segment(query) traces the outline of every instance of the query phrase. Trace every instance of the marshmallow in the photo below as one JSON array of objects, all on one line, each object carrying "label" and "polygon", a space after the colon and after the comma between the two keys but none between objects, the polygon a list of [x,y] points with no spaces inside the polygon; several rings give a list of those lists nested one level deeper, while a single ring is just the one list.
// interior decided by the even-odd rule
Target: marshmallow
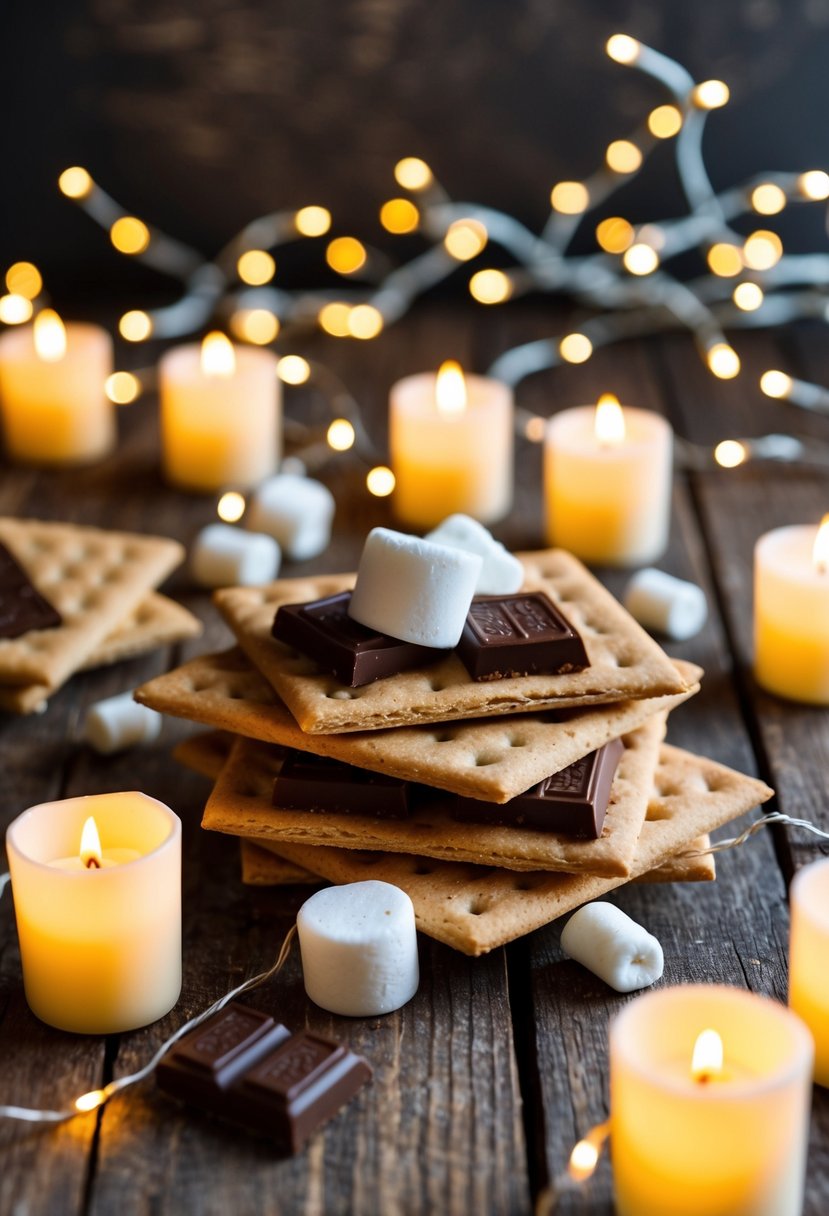
[{"label": "marshmallow", "polygon": [[482,565],[480,556],[387,529],[373,528],[366,539],[348,612],[353,619],[373,630],[406,641],[433,648],[452,648],[459,641]]},{"label": "marshmallow", "polygon": [[374,1016],[398,1009],[413,997],[418,988],[419,974],[414,909],[409,895],[391,884],[372,880],[324,888],[307,900],[298,911],[297,923],[305,987],[308,997],[323,1009],[347,1016]]},{"label": "marshmallow", "polygon": [[482,567],[475,590],[476,594],[506,595],[515,593],[521,588],[524,578],[524,570],[522,564],[476,520],[464,514],[454,514],[443,520],[441,524],[426,535],[425,540],[480,555],[482,559]]},{"label": "marshmallow", "polygon": [[624,593],[624,605],[637,621],[647,628],[659,631],[676,640],[682,640],[692,637],[701,630],[707,618],[707,602],[704,592],[697,585],[676,578],[662,571],[652,568],[641,569],[630,581]]},{"label": "marshmallow", "polygon": [[336,502],[330,491],[320,482],[295,474],[282,473],[269,479],[260,485],[251,501],[246,519],[246,526],[252,530],[267,533],[275,538],[288,558],[299,561],[307,560],[321,553],[329,543]]},{"label": "marshmallow", "polygon": [[134,701],[131,693],[127,692],[98,702],[88,709],[85,720],[84,735],[87,742],[98,752],[107,754],[140,744],[153,742],[160,734],[163,715]]},{"label": "marshmallow", "polygon": [[663,954],[660,942],[613,904],[602,902],[593,902],[582,907],[570,918],[561,935],[561,947],[567,955],[579,962],[617,991],[625,993],[649,986],[662,976],[664,964]]},{"label": "marshmallow", "polygon": [[272,580],[278,572],[281,558],[279,546],[271,536],[250,532],[221,523],[207,525],[197,536],[190,556],[190,570],[195,581],[204,587],[223,587],[237,585],[259,585]]}]

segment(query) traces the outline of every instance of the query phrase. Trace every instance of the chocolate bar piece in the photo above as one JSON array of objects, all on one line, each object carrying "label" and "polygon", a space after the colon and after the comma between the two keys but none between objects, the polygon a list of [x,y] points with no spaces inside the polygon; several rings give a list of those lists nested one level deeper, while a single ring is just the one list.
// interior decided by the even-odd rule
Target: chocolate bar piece
[{"label": "chocolate bar piece", "polygon": [[6,546],[0,544],[0,638],[16,638],[32,630],[40,630],[56,627],[62,624],[62,616],[34,586],[26,573]]},{"label": "chocolate bar piece", "polygon": [[523,592],[514,595],[477,597],[473,599],[457,651],[469,674],[477,681],[500,679],[533,674],[554,674],[579,671],[590,665],[581,637],[544,593]]},{"label": "chocolate bar piece", "polygon": [[295,750],[289,751],[274,782],[272,802],[279,808],[340,814],[365,814],[383,818],[406,818],[409,814],[409,783],[390,775],[372,772],[337,760]]},{"label": "chocolate bar piece", "polygon": [[601,835],[613,779],[625,746],[617,738],[557,773],[546,778],[526,792],[501,805],[459,796],[452,813],[454,818],[467,822],[515,826],[537,831],[554,832],[577,839],[598,839]]},{"label": "chocolate bar piece", "polygon": [[163,1091],[206,1112],[237,1123],[248,1130],[272,1138],[283,1155],[295,1154],[313,1133],[336,1114],[373,1075],[367,1062],[339,1043],[305,1030],[294,1034],[267,1015],[234,1001],[173,1046],[156,1068],[157,1083]]},{"label": "chocolate bar piece", "polygon": [[343,685],[358,687],[420,665],[426,665],[446,655],[447,651],[420,646],[377,633],[353,620],[347,613],[352,592],[345,592],[313,602],[280,606],[272,627],[272,635],[332,672]]}]

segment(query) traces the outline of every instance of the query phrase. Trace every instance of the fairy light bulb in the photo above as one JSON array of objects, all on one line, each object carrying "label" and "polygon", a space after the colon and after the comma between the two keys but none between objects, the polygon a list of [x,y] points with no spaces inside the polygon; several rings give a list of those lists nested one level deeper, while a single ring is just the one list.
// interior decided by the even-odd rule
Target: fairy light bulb
[{"label": "fairy light bulb", "polygon": [[328,428],[326,437],[328,445],[334,450],[342,452],[351,449],[355,443],[356,435],[352,423],[346,419],[339,418],[332,421]]},{"label": "fairy light bulb", "polygon": [[347,331],[350,336],[362,340],[369,340],[377,336],[382,330],[384,326],[384,320],[381,312],[371,304],[359,304],[349,310],[347,320]]},{"label": "fairy light bulb", "polygon": [[801,194],[809,200],[820,201],[829,198],[829,174],[821,170],[810,170],[801,174],[797,180],[797,187]]},{"label": "fairy light bulb", "polygon": [[109,232],[110,240],[114,248],[120,252],[129,255],[136,255],[145,251],[149,245],[151,237],[149,229],[145,223],[136,217],[130,216],[123,216],[113,223]]},{"label": "fairy light bulb", "polygon": [[328,245],[326,251],[326,261],[329,267],[339,274],[348,275],[357,272],[367,263],[367,252],[365,247],[358,239],[348,236],[343,236],[334,239]]},{"label": "fairy light bulb", "polygon": [[285,355],[279,361],[277,369],[278,376],[283,382],[293,386],[301,385],[309,380],[311,371],[310,365],[307,360],[300,356],[294,355]]},{"label": "fairy light bulb", "polygon": [[41,292],[43,285],[42,277],[38,269],[32,262],[18,262],[10,266],[5,276],[5,282],[9,293],[21,296],[30,301],[35,299]]},{"label": "fairy light bulb", "polygon": [[250,344],[263,346],[272,343],[278,335],[280,328],[280,321],[270,310],[258,308],[238,310],[231,315],[229,326],[235,337]]},{"label": "fairy light bulb", "polygon": [[605,157],[608,167],[614,172],[621,174],[629,174],[635,172],[642,166],[643,154],[636,144],[629,140],[621,139],[614,141],[607,147]]},{"label": "fairy light bulb", "polygon": [[405,234],[416,230],[420,221],[420,213],[417,207],[410,200],[403,198],[396,198],[385,201],[380,210],[380,222],[387,231],[393,234]]},{"label": "fairy light bulb", "polygon": [[349,336],[350,330],[349,324],[350,306],[343,302],[333,301],[323,306],[318,315],[318,321],[321,328],[331,336],[340,337]]},{"label": "fairy light bulb", "polygon": [[33,311],[32,302],[24,296],[16,293],[10,293],[0,297],[0,322],[9,325],[16,325],[24,323],[31,319]]},{"label": "fairy light bulb", "polygon": [[369,471],[366,478],[366,487],[374,497],[387,497],[392,493],[395,487],[395,476],[391,469],[385,466],[376,466]]},{"label": "fairy light bulb", "polygon": [[714,459],[721,468],[734,468],[744,463],[748,458],[748,453],[745,445],[736,440],[724,440],[717,444],[714,450]]},{"label": "fairy light bulb", "polygon": [[309,205],[300,209],[295,213],[294,222],[296,228],[300,235],[307,237],[318,237],[328,232],[331,226],[332,220],[330,211],[326,208],[314,205]]},{"label": "fairy light bulb", "polygon": [[632,245],[635,235],[633,226],[625,219],[621,217],[608,217],[598,224],[596,230],[596,238],[600,247],[606,252],[614,254],[622,254]]},{"label": "fairy light bulb", "polygon": [[480,254],[486,246],[488,239],[488,233],[484,224],[474,219],[462,219],[453,222],[447,230],[444,239],[444,247],[451,256],[460,261],[470,260]]},{"label": "fairy light bulb", "polygon": [[647,121],[648,129],[655,138],[662,139],[671,138],[679,132],[682,126],[683,119],[682,114],[677,106],[670,104],[663,104],[650,112]]},{"label": "fairy light bulb", "polygon": [[502,271],[495,269],[484,269],[474,274],[469,281],[469,292],[477,302],[488,305],[498,304],[508,299],[512,293],[512,284],[508,276]]},{"label": "fairy light bulb", "polygon": [[740,373],[740,360],[735,350],[726,343],[715,343],[708,352],[707,359],[709,368],[716,377],[722,379],[733,379]]},{"label": "fairy light bulb", "polygon": [[740,249],[735,245],[725,242],[716,242],[709,247],[706,256],[706,260],[711,272],[719,277],[734,277],[740,274],[744,267]]},{"label": "fairy light bulb", "polygon": [[141,310],[131,310],[121,317],[118,324],[119,332],[124,339],[131,342],[140,342],[149,338],[152,332],[152,321],[148,314]]},{"label": "fairy light bulb", "polygon": [[764,372],[760,379],[760,389],[767,396],[774,399],[786,399],[791,392],[793,385],[792,377],[779,370],[771,369]]},{"label": "fairy light bulb", "polygon": [[573,332],[563,337],[559,343],[559,353],[562,359],[568,363],[579,364],[587,361],[593,353],[593,344],[585,334],[578,332]]},{"label": "fairy light bulb", "polygon": [[725,82],[716,79],[712,79],[700,83],[695,86],[692,95],[692,101],[699,109],[711,110],[725,106],[730,99],[730,90]]},{"label": "fairy light bulb", "polygon": [[785,208],[787,200],[786,195],[780,186],[773,183],[761,183],[752,190],[750,197],[751,206],[758,214],[769,215],[777,214]]},{"label": "fairy light bulb", "polygon": [[589,191],[584,183],[576,181],[563,181],[555,184],[551,191],[550,199],[552,208],[561,214],[572,215],[582,214],[588,208],[590,201]]},{"label": "fairy light bulb", "polygon": [[109,400],[116,404],[129,404],[136,400],[140,394],[141,386],[137,377],[131,373],[124,371],[118,371],[111,374],[105,381],[105,393]]},{"label": "fairy light bulb", "polygon": [[276,263],[271,254],[265,250],[257,249],[251,249],[241,254],[237,261],[237,274],[241,281],[252,286],[261,286],[270,282],[274,277],[276,270]]},{"label": "fairy light bulb", "polygon": [[83,168],[79,166],[72,166],[62,172],[58,180],[59,189],[67,197],[74,199],[81,199],[86,197],[91,193],[94,183],[89,173]]},{"label": "fairy light bulb", "polygon": [[406,157],[397,162],[394,168],[394,176],[397,183],[403,188],[415,192],[426,189],[433,184],[433,174],[427,163],[420,158],[412,157]]},{"label": "fairy light bulb", "polygon": [[636,242],[629,247],[622,256],[623,263],[627,271],[636,276],[645,276],[654,272],[659,267],[659,256],[656,250],[649,244],[642,242]]},{"label": "fairy light bulb", "polygon": [[772,268],[780,259],[783,253],[783,245],[779,237],[775,232],[768,230],[759,230],[754,232],[747,237],[743,247],[743,259],[748,267],[754,270],[767,270]]},{"label": "fairy light bulb", "polygon": [[623,34],[615,34],[608,39],[605,49],[609,57],[618,63],[626,65],[633,64],[638,58],[641,52],[641,44],[633,37]]}]

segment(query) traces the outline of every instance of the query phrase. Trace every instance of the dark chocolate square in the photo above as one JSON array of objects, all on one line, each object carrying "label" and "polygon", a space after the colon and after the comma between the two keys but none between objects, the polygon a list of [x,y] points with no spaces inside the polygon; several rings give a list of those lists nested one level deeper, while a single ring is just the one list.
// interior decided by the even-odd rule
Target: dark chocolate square
[{"label": "dark chocolate square", "polygon": [[0,638],[16,638],[30,631],[53,628],[62,624],[62,616],[34,586],[25,571],[6,546],[0,544]]},{"label": "dark chocolate square", "polygon": [[523,592],[516,595],[476,597],[472,602],[457,651],[472,678],[479,681],[539,674],[559,674],[583,670],[590,663],[580,635],[547,596],[540,592]]},{"label": "dark chocolate square", "polygon": [[409,814],[409,784],[401,779],[385,774],[372,772],[334,759],[294,750],[289,751],[274,782],[272,802],[279,808],[321,813],[371,815],[383,818],[406,818]]}]

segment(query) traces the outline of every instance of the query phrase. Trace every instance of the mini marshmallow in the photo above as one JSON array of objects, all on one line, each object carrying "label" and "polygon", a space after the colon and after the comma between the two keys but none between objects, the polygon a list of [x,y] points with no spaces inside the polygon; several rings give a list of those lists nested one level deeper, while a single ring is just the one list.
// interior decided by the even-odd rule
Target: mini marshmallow
[{"label": "mini marshmallow", "polygon": [[351,617],[367,627],[401,640],[435,648],[452,648],[459,641],[483,563],[480,556],[378,526],[370,532],[365,543],[348,611]]},{"label": "mini marshmallow", "polygon": [[651,985],[662,976],[664,964],[663,953],[660,942],[613,904],[602,902],[594,902],[581,907],[568,921],[561,935],[561,946],[566,954],[580,963],[618,992],[626,993]]},{"label": "mini marshmallow", "polygon": [[374,1016],[390,1012],[407,1003],[418,990],[419,974],[414,908],[408,895],[392,884],[372,880],[321,889],[307,900],[298,911],[297,923],[305,988],[309,998],[323,1009],[346,1016]]},{"label": "mini marshmallow", "polygon": [[259,486],[249,506],[245,524],[252,530],[267,533],[275,538],[288,558],[299,561],[310,559],[323,551],[329,544],[335,509],[335,498],[321,482],[295,474],[282,473],[267,480]]},{"label": "mini marshmallow", "polygon": [[653,568],[645,568],[636,573],[629,582],[624,594],[624,605],[637,621],[647,628],[659,631],[676,640],[689,639],[701,630],[707,618],[707,603],[705,595],[700,587]]},{"label": "mini marshmallow", "polygon": [[85,720],[84,735],[87,742],[98,752],[108,754],[133,746],[153,742],[160,734],[162,722],[161,714],[134,701],[131,692],[126,692],[98,702],[88,709]]},{"label": "mini marshmallow", "polygon": [[515,557],[478,521],[464,514],[455,514],[446,518],[433,530],[426,535],[425,540],[480,555],[482,559],[482,567],[475,590],[476,594],[506,595],[515,593],[521,588],[524,578],[524,570],[520,561]]},{"label": "mini marshmallow", "polygon": [[190,568],[193,579],[202,586],[211,588],[241,585],[256,585],[263,584],[275,578],[280,566],[281,556],[279,546],[272,536],[246,531],[221,523],[207,525],[198,535],[191,551]]}]

